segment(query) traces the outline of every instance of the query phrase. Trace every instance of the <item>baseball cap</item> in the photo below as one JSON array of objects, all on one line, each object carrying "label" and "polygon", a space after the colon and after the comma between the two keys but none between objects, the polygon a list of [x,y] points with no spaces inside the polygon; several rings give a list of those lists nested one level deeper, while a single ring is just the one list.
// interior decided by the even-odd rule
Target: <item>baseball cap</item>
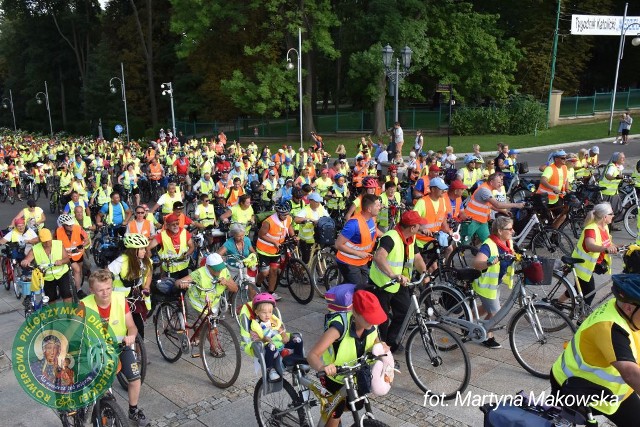
[{"label": "baseball cap", "polygon": [[206,261],[206,265],[211,268],[215,271],[222,271],[226,266],[222,258],[219,254],[215,253],[214,253],[207,255]]},{"label": "baseball cap", "polygon": [[275,176],[273,175],[275,175],[275,171],[271,170],[269,171],[269,175]]},{"label": "baseball cap", "polygon": [[240,167],[241,165],[241,163],[240,162],[236,162],[234,163],[235,167]]},{"label": "baseball cap", "polygon": [[361,316],[363,317],[366,322],[372,325],[378,325],[383,323],[387,320],[387,316],[382,308],[378,299],[375,295],[368,291],[358,290],[353,294],[353,310]]},{"label": "baseball cap", "polygon": [[43,242],[51,241],[52,239],[52,235],[50,230],[46,228],[41,228],[43,229],[39,230],[38,235],[40,241]]},{"label": "baseball cap", "polygon": [[442,169],[438,166],[434,164],[430,166],[429,169],[430,173],[432,171],[440,172],[441,170]]},{"label": "baseball cap", "polygon": [[15,225],[23,225],[25,224],[25,220],[22,216],[21,218],[16,219],[14,222]]},{"label": "baseball cap", "polygon": [[165,219],[165,224],[166,224],[179,221],[179,216],[174,214],[169,214]]},{"label": "baseball cap", "polygon": [[552,158],[560,157],[565,156],[566,156],[566,152],[563,150],[558,150],[552,153]]},{"label": "baseball cap", "polygon": [[436,177],[436,178],[431,179],[429,185],[431,187],[436,187],[440,189],[441,190],[446,190],[449,188],[441,178]]},{"label": "baseball cap", "polygon": [[468,187],[461,181],[457,179],[453,181],[452,181],[450,185],[449,184],[449,189],[455,190],[458,189],[467,189]]},{"label": "baseball cap", "polygon": [[598,146],[594,146],[589,150],[591,151],[595,154],[599,154],[599,148]]},{"label": "baseball cap", "polygon": [[323,199],[318,193],[314,192],[309,195],[308,198],[311,201],[313,201],[321,203],[323,202]]},{"label": "baseball cap", "polygon": [[175,203],[174,201],[173,208],[174,210],[179,209],[183,209],[184,207],[184,203],[181,201],[176,201]]},{"label": "baseball cap", "polygon": [[400,222],[403,225],[415,225],[417,224],[424,225],[428,223],[427,219],[422,217],[418,212],[414,211],[407,211],[402,214]]},{"label": "baseball cap", "polygon": [[515,149],[510,149],[508,153],[511,155],[512,154],[519,154],[519,150]]}]

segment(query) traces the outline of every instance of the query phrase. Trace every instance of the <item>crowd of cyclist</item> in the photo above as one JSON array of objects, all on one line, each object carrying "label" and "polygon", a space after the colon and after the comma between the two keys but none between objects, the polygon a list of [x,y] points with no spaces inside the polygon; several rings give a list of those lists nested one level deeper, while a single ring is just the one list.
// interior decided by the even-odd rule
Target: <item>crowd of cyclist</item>
[{"label": "crowd of cyclist", "polygon": [[[336,225],[335,259],[344,280],[376,295],[373,303],[366,294],[359,294],[360,305],[366,306],[368,314],[358,313],[354,325],[337,325],[341,342],[345,328],[356,327],[355,339],[345,343],[347,354],[357,356],[365,349],[357,342],[393,341],[410,301],[405,286],[413,272],[432,272],[436,266],[426,264],[422,255],[437,243],[446,251],[456,223],[467,222],[464,238],[470,243],[476,235],[481,249],[473,266],[485,272],[474,285],[488,316],[495,311],[499,282],[507,282],[512,271],[501,255],[515,251],[512,244],[513,220],[496,221],[490,233],[489,222],[526,206],[523,201],[509,202],[507,189],[519,173],[518,151],[501,144],[494,159],[485,158],[477,146],[459,162],[450,146],[442,152],[422,151],[422,143],[410,152],[408,162],[381,143],[361,138],[353,165],[343,152],[333,161],[316,133],[313,145],[307,149],[285,145],[277,149],[228,141],[223,132],[211,140],[179,138],[164,134],[145,148],[134,142],[128,145],[121,141],[33,138],[21,135],[5,136],[0,147],[0,171],[6,181],[28,205],[11,220],[12,229],[0,242],[24,243],[23,267],[49,265],[44,272],[45,292],[51,301],[70,301],[75,291],[83,299],[83,275],[95,235],[112,226],[122,238],[122,249],[108,260],[116,291],[139,285],[144,296],[162,291],[153,286],[153,257],[157,252],[162,276],[172,276],[179,288],[194,280],[205,285],[215,276],[218,284],[234,292],[238,289],[222,256],[258,254],[257,285],[265,287],[256,295],[257,303],[268,303],[275,309],[280,246],[288,236],[299,239],[302,259],[309,263],[315,228],[322,217],[331,217]],[[626,365],[615,372],[611,368],[633,356],[637,362],[640,286],[631,279],[617,282],[613,289],[622,308],[611,307],[605,315],[616,331],[627,336],[625,351],[609,353],[606,367],[593,362],[586,379],[613,390],[637,410],[639,406],[637,372]],[[595,206],[596,225],[584,228],[593,231],[580,238],[572,255],[583,260],[588,273],[578,277],[585,286],[593,283],[592,272],[606,259],[604,255],[617,251],[603,217],[619,213],[618,186],[625,154],[617,152],[606,165],[598,181],[607,204]],[[564,197],[579,182],[588,182],[600,166],[598,146],[575,154],[555,151],[540,169],[543,173],[535,193],[543,195],[551,207],[562,207]],[[230,236],[219,248],[206,241],[209,251],[195,265],[189,261],[196,250],[191,231],[221,229]],[[563,363],[561,372],[554,364],[555,387],[586,369],[582,348],[570,350],[577,363]],[[42,194],[52,198],[54,192],[61,197],[54,207],[58,228],[51,231],[45,228],[46,215],[34,200]],[[143,334],[148,307],[141,303],[132,314],[138,331]],[[336,354],[313,362],[315,368],[335,373]],[[204,297],[190,290],[191,306],[201,311]],[[24,194],[24,181],[33,179],[36,185],[33,194]],[[491,337],[484,345],[493,349],[500,345]],[[628,384],[613,387],[597,378]],[[379,323],[379,337],[368,334]],[[555,219],[562,218],[567,210],[557,209]],[[268,320],[274,310],[261,310]],[[249,339],[264,339],[255,333]],[[136,419],[144,426],[144,415]],[[389,323],[379,313],[388,314]]]}]

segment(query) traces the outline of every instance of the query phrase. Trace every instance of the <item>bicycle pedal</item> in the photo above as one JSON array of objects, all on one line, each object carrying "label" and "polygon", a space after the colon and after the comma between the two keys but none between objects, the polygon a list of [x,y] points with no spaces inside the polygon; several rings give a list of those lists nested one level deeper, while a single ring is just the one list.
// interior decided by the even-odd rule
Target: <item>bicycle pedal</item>
[{"label": "bicycle pedal", "polygon": [[200,358],[201,356],[201,355],[199,351],[199,349],[197,352],[193,353],[191,353],[191,358]]}]

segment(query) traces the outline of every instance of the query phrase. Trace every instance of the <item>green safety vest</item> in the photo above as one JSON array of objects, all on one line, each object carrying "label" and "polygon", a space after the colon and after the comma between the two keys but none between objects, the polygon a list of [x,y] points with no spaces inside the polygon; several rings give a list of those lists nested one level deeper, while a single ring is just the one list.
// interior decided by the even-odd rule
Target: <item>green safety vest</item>
[{"label": "green safety vest", "polygon": [[606,176],[607,171],[610,169],[610,166],[613,166],[613,178],[620,176],[620,171],[616,165],[612,164],[607,167],[603,176],[599,183],[600,187],[601,186],[606,188],[602,191],[602,195],[612,196],[618,194],[618,187],[621,180],[609,180]]},{"label": "green safety vest", "polygon": [[198,217],[198,221],[204,225],[204,226],[208,226],[214,223],[216,218],[214,205],[210,204],[206,207],[202,204],[199,204],[196,209],[196,214]]},{"label": "green safety vest", "polygon": [[[33,245],[32,249],[34,254],[34,258],[38,266],[52,264],[55,262],[63,259],[63,245],[61,241],[57,240],[52,240],[51,257],[48,257],[41,243]],[[54,266],[43,271],[44,281],[52,281],[60,279],[65,274],[69,271],[69,267],[66,263],[58,266]]]},{"label": "green safety vest", "polygon": [[[106,217],[107,224],[112,224],[114,223],[114,219],[113,214],[114,213],[113,208],[113,203],[109,202],[108,204],[108,208],[107,219]],[[118,203],[118,207],[120,208],[122,213],[121,216],[123,222],[123,224],[126,218],[125,215],[125,210],[122,204],[123,203]]]},{"label": "green safety vest", "polygon": [[165,196],[165,201],[163,205],[162,206],[162,213],[166,215],[167,214],[171,214],[173,211],[173,204],[177,201],[182,201],[181,195],[179,191],[176,191],[176,192],[172,198],[167,191],[164,196]]},{"label": "green safety vest", "polygon": [[562,354],[553,364],[552,373],[557,382],[562,385],[569,377],[579,377],[610,390],[614,396],[617,396],[618,400],[610,400],[600,403],[594,402],[590,406],[605,414],[612,414],[616,412],[623,401],[635,392],[624,380],[617,369],[611,365],[604,367],[591,365],[585,362],[581,349],[580,342],[582,333],[591,326],[600,322],[611,322],[616,324],[628,333],[630,345],[635,361],[638,357],[638,349],[640,345],[638,333],[631,330],[627,322],[619,313],[616,308],[616,299],[614,298],[596,309],[582,324]]},{"label": "green safety vest", "polygon": [[[313,223],[306,223],[304,224],[298,224],[300,227],[299,235],[300,239],[312,245],[315,241],[314,236],[315,227]],[[329,216],[321,204],[315,212],[310,205],[306,205],[302,210],[305,214],[305,219],[318,219],[323,216]]]},{"label": "green safety vest", "polygon": [[[177,256],[184,256],[188,250],[187,237],[186,230],[182,229],[180,232],[180,245],[179,252],[176,253],[171,237],[168,235],[166,230],[161,231],[162,246],[158,252],[161,257],[169,255]],[[163,263],[162,268],[170,273],[176,272],[188,268],[189,260],[187,259],[177,263],[171,263],[168,265]]]},{"label": "green safety vest", "polygon": [[[389,223],[389,200],[387,195],[384,191],[380,197],[382,207],[377,217],[378,225],[382,227],[388,227]],[[397,204],[401,203],[400,195],[397,191],[394,195],[394,199]],[[399,211],[397,212],[397,216],[399,216]]]},{"label": "green safety vest", "polygon": [[348,196],[348,190],[346,186],[347,185],[343,186],[343,191],[338,190],[338,187],[334,184],[331,189],[333,194],[332,198],[327,200],[327,207],[330,209],[346,208],[345,203],[346,199]]},{"label": "green safety vest", "polygon": [[[214,277],[209,273],[207,265],[199,268],[190,274],[191,279],[202,288],[211,289]],[[196,286],[191,286],[187,292],[191,306],[199,313],[203,311],[206,305],[206,292],[198,290]],[[219,294],[212,300],[214,294],[210,294],[211,304],[211,308],[216,307],[220,299],[220,295],[224,292],[225,288],[224,284],[218,283],[215,288],[215,293]],[[226,279],[230,278],[230,274],[227,268],[224,268],[220,273],[219,279]]]},{"label": "green safety vest", "polygon": [[293,165],[289,164],[288,168],[287,166],[288,165],[284,164],[281,167],[281,176],[284,178],[293,178],[294,174],[294,169]]},{"label": "green safety vest", "polygon": [[262,199],[266,201],[269,201],[269,197],[268,192],[275,192],[277,187],[277,182],[272,182],[274,181],[268,179],[263,182],[264,188],[264,190],[262,194]]},{"label": "green safety vest", "polygon": [[[500,263],[499,262],[488,267],[480,277],[474,281],[472,285],[475,292],[482,297],[489,299],[493,299],[497,298],[497,293],[499,282]],[[512,263],[508,268],[506,273],[503,277],[503,282],[511,289],[513,285],[514,267]],[[498,246],[491,238],[487,238],[483,243],[488,245],[490,249],[490,257],[499,257]],[[513,251],[513,242],[509,240],[509,246]]]},{"label": "green safety vest", "polygon": [[[599,253],[585,252],[584,249],[584,241],[585,235],[584,231],[589,230],[595,230],[595,245],[603,245],[602,237],[598,226],[595,222],[586,226],[581,234],[573,252],[571,256],[574,258],[584,259],[584,263],[579,263],[574,265],[575,272],[578,278],[586,282],[588,282],[591,278],[600,254]],[[608,275],[610,273],[611,259],[609,254],[605,254],[605,260],[609,267]]]},{"label": "green safety vest", "polygon": [[[305,204],[302,200],[298,203],[294,202],[292,198],[290,201],[291,205],[291,213],[290,213],[292,218],[295,218],[300,211],[302,211],[306,205]],[[299,232],[301,225],[294,222],[292,224],[294,231]]]},{"label": "green safety vest", "polygon": [[212,195],[213,191],[215,184],[216,183],[212,180],[207,181],[203,179],[199,180],[200,184],[199,190],[200,194],[207,194]]},{"label": "green safety vest", "polygon": [[[134,189],[138,187],[137,183],[134,182],[134,178],[136,177],[136,173],[134,171],[133,175],[128,174],[128,171],[124,171],[126,172],[123,172],[123,184],[124,188],[128,190],[132,188]],[[133,187],[132,185],[133,182]]]},{"label": "green safety vest", "polygon": [[[120,342],[127,336],[127,332],[125,309],[125,305],[128,304],[123,293],[111,293],[111,304],[109,318],[109,324],[117,338],[118,342]],[[95,301],[94,295],[89,295],[80,301],[88,308],[93,310],[97,313],[99,313],[98,307]]]},{"label": "green safety vest", "polygon": [[[410,278],[413,270],[415,245],[415,241],[409,245],[408,255],[405,260],[405,244],[397,230],[394,229],[387,232],[382,236],[388,236],[392,238],[394,242],[393,248],[387,257],[387,261],[394,275],[401,275]],[[371,267],[370,274],[370,278],[376,286],[381,287],[385,285],[393,279],[386,275],[378,268],[375,259]],[[401,284],[397,283],[386,288],[385,291],[392,293],[398,293]]]}]

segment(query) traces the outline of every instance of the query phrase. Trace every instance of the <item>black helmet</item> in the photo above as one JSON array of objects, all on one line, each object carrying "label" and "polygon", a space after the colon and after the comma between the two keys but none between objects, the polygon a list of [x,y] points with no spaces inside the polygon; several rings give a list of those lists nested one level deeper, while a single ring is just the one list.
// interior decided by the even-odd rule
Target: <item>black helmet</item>
[{"label": "black helmet", "polygon": [[284,202],[278,203],[274,208],[277,213],[283,214],[287,214],[291,212],[291,204],[288,200]]}]

